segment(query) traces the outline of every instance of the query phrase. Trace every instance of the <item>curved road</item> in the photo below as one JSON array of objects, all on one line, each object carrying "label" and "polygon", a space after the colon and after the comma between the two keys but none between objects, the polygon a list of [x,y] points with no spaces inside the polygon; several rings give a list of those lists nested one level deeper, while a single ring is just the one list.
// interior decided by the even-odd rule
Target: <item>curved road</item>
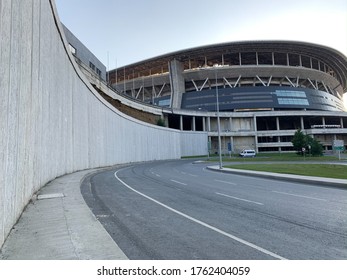
[{"label": "curved road", "polygon": [[206,164],[194,164],[189,160],[176,160],[138,164],[92,175],[83,182],[81,189],[87,204],[129,259],[347,259],[347,190],[230,174],[215,172],[206,170]]}]

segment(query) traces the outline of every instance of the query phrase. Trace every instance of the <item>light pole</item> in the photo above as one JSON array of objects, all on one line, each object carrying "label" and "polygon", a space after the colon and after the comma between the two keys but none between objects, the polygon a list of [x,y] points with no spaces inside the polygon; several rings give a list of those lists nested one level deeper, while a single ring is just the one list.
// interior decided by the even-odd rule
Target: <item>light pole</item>
[{"label": "light pole", "polygon": [[221,144],[220,125],[220,121],[219,106],[219,96],[218,91],[217,74],[217,68],[216,71],[216,94],[217,112],[217,120],[218,138],[218,144],[219,162],[219,169],[221,169],[223,168],[222,163]]},{"label": "light pole", "polygon": [[[202,119],[203,123],[203,131],[207,131],[206,126],[205,112],[206,114],[207,112],[207,110],[202,110],[202,108],[200,107],[198,108],[199,112],[204,112],[202,116],[203,120]],[[211,143],[212,142],[208,139],[211,137],[207,136],[208,137],[207,146],[207,158],[209,161],[210,157]]]}]

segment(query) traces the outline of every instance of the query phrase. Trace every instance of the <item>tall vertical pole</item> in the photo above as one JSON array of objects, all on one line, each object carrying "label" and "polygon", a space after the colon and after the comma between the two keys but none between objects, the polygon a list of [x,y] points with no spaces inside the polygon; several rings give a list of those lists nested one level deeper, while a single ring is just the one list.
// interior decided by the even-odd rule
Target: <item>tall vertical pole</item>
[{"label": "tall vertical pole", "polygon": [[106,79],[107,81],[107,85],[109,85],[110,84],[109,79],[109,70],[110,72],[109,65],[109,52],[107,52],[107,75]]},{"label": "tall vertical pole", "polygon": [[125,65],[123,71],[124,69],[124,77],[123,82],[124,88],[123,91],[125,95],[126,93],[126,78],[125,69]]},{"label": "tall vertical pole", "polygon": [[118,89],[117,88],[118,78],[118,74],[117,63],[117,59],[116,57],[115,64],[115,70],[116,68],[115,73],[115,77],[116,75],[115,81],[115,85],[117,91]]},{"label": "tall vertical pole", "polygon": [[219,159],[219,169],[221,169],[223,168],[222,163],[221,144],[220,125],[220,121],[219,106],[219,95],[218,91],[217,74],[217,68],[216,71],[216,94],[217,112],[217,117],[218,135],[218,141]]}]

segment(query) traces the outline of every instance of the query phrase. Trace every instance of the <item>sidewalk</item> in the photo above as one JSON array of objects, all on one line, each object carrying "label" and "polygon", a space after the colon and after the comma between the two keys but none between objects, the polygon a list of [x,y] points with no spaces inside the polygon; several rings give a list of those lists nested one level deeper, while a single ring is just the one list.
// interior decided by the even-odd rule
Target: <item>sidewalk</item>
[{"label": "sidewalk", "polygon": [[284,174],[268,172],[262,172],[258,171],[246,170],[227,168],[220,169],[219,166],[208,166],[207,169],[219,172],[229,173],[233,173],[241,175],[252,176],[289,181],[296,182],[311,184],[327,186],[336,187],[347,187],[347,180],[341,179],[326,178],[322,177],[304,176],[298,175]]},{"label": "sidewalk", "polygon": [[0,259],[23,260],[110,260],[128,259],[127,258],[96,218],[86,204],[80,192],[80,184],[84,177],[100,169],[94,169],[74,173],[60,177],[51,182],[42,188],[35,199],[26,208],[18,222],[12,230],[0,252]]}]

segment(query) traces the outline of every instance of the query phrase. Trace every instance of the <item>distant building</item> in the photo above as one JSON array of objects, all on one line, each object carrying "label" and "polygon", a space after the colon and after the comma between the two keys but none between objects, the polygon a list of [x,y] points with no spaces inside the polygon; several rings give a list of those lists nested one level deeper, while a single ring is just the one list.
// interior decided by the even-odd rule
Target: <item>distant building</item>
[{"label": "distant building", "polygon": [[222,141],[222,149],[224,153],[231,149],[234,153],[249,148],[258,152],[287,151],[293,150],[291,141],[296,130],[300,129],[319,140],[327,150],[333,149],[333,140],[343,140],[347,145],[347,114],[343,102],[343,95],[347,90],[347,57],[335,50],[324,46],[304,42],[282,41],[251,41],[219,44],[199,47],[167,54],[109,71],[110,84],[119,92],[138,100],[163,107],[163,112],[169,127],[184,130],[207,131],[212,152],[216,152],[218,144],[217,131],[217,112],[216,94],[218,88]]},{"label": "distant building", "polygon": [[106,68],[104,64],[98,59],[96,57],[80,40],[76,38],[74,34],[65,26],[62,24],[64,30],[65,36],[68,42],[71,53],[75,56],[77,63],[81,66],[85,68],[99,77],[106,82]]}]

